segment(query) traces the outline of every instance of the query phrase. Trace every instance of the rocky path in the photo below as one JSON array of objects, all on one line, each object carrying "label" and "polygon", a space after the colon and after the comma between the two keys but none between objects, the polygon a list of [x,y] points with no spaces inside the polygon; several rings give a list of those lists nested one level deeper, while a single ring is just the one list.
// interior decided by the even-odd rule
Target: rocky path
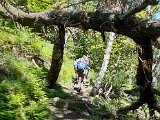
[{"label": "rocky path", "polygon": [[71,94],[71,97],[70,97],[66,99],[62,99],[58,97],[54,98],[49,101],[51,112],[51,116],[49,120],[81,120],[92,119],[92,118],[88,112],[85,108],[86,107],[84,103],[85,102],[89,102],[91,99],[90,95],[89,97],[89,92],[91,89],[91,87],[89,87],[89,83],[85,84],[84,83],[83,91],[81,92],[77,92],[77,84],[74,84],[71,89],[66,91]]}]

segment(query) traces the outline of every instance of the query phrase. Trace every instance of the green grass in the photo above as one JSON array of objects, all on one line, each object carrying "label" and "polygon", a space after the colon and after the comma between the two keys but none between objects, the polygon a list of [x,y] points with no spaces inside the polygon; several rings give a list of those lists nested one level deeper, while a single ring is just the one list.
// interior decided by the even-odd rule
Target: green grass
[{"label": "green grass", "polygon": [[73,79],[73,78],[75,75],[74,67],[74,63],[73,59],[70,58],[70,54],[67,52],[65,52],[64,55],[63,63],[62,66],[58,80],[58,83],[62,84],[69,88],[71,87],[71,83]]},{"label": "green grass", "polygon": [[44,80],[38,77],[39,75],[34,73],[40,73],[38,69],[34,67],[31,63],[23,59],[21,59],[17,60],[14,56],[9,53],[11,52],[4,52],[5,56],[2,58],[0,58],[4,63],[2,68],[1,66],[1,72],[2,70],[4,74],[1,73],[0,93],[0,107],[1,105],[0,112],[0,119],[6,120],[19,119],[23,120],[36,119],[43,119],[47,117],[49,112],[49,110],[47,106],[47,101],[48,99],[44,90],[46,83]]},{"label": "green grass", "polygon": [[[43,120],[47,118],[50,112],[49,113],[48,102],[47,104],[48,98],[46,92],[45,92],[47,84],[46,79],[47,71],[42,68],[38,68],[33,65],[32,61],[28,60],[30,59],[24,56],[27,54],[31,55],[34,54],[40,55],[43,57],[49,60],[51,53],[52,46],[47,44],[43,44],[46,43],[35,33],[31,33],[31,29],[24,27],[20,26],[20,25],[16,27],[8,22],[5,22],[5,27],[2,23],[3,19],[0,24],[0,62],[1,60],[0,69],[0,119],[7,120],[29,120],[34,119]],[[48,52],[44,50],[44,49],[48,48]],[[12,49],[14,48],[15,50]]]}]

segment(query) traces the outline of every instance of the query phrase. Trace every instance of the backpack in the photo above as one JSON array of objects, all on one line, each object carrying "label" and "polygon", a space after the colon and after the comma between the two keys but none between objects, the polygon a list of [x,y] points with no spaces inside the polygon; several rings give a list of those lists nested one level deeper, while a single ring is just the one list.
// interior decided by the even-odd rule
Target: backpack
[{"label": "backpack", "polygon": [[86,67],[86,63],[82,61],[78,61],[77,64],[77,70],[84,71],[84,70]]}]

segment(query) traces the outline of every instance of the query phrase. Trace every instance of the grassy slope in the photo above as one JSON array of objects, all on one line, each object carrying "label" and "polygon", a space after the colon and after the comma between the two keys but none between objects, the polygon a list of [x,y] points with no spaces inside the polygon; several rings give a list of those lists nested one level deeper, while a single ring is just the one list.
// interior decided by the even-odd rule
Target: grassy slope
[{"label": "grassy slope", "polygon": [[49,60],[51,56],[52,45],[44,42],[44,40],[39,37],[34,33],[31,32],[31,29],[25,28],[18,25],[16,27],[12,24],[2,19],[0,25],[0,61],[1,61],[0,68],[0,119],[14,120],[15,119],[25,120],[34,119],[44,119],[48,117],[49,111],[47,105],[47,101],[48,99],[45,92],[46,87],[47,83],[46,84],[45,76],[47,75],[47,71],[42,67],[38,68],[34,66],[31,59],[33,55],[37,55],[41,57],[46,60]]},{"label": "grassy slope", "polygon": [[70,57],[70,54],[66,52],[65,52],[62,66],[58,80],[58,83],[62,84],[69,88],[72,87],[70,85],[72,84],[70,84],[75,74],[74,71],[74,66],[73,65],[74,61],[70,59],[69,55]]},{"label": "grassy slope", "polygon": [[[47,83],[46,80],[48,71],[50,64],[53,45],[47,42],[36,33],[32,32],[31,29],[17,24],[16,26],[9,22],[2,19],[1,18],[0,25],[0,62],[1,60],[0,67],[0,93],[1,91],[0,98],[0,119],[8,119],[6,120],[19,119],[23,120],[32,119],[45,119],[48,114],[47,102],[48,98],[45,91],[48,91],[46,87]],[[58,83],[63,84],[70,88],[70,84],[74,75],[73,62],[70,58],[68,53],[65,51],[64,60],[58,81]],[[43,65],[40,65],[41,61],[36,62],[39,67],[33,64],[33,56],[37,56],[45,61]],[[58,91],[57,93],[53,93],[51,97],[55,96],[60,93]]]}]

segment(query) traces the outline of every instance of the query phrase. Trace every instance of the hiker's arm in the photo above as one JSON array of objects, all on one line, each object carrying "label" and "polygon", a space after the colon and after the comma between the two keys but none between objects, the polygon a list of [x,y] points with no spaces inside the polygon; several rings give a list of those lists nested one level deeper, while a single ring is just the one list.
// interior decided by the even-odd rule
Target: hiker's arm
[{"label": "hiker's arm", "polygon": [[88,64],[88,70],[92,70],[90,66]]}]

